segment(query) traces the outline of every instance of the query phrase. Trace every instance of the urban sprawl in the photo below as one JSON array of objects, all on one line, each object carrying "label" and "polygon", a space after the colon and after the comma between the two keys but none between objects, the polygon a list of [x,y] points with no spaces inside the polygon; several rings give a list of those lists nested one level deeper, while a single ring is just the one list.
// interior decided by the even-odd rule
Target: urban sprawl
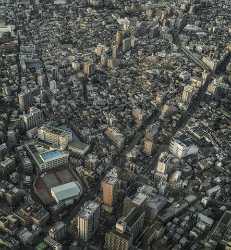
[{"label": "urban sprawl", "polygon": [[231,9],[231,0],[26,0],[0,0],[0,250],[43,250],[47,249],[64,250],[231,250]]}]

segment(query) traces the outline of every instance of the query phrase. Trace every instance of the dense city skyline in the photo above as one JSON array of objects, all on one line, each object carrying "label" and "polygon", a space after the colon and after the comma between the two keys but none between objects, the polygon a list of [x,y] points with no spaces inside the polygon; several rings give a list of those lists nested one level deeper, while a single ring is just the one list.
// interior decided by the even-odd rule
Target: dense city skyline
[{"label": "dense city skyline", "polygon": [[231,0],[48,0],[0,0],[0,249],[43,250],[48,249],[63,250],[231,250],[231,64]]}]

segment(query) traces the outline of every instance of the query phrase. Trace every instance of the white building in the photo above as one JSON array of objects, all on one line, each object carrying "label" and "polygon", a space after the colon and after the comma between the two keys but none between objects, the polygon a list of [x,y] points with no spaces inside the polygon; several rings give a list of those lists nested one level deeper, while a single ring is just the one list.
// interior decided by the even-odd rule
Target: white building
[{"label": "white building", "polygon": [[77,182],[70,182],[68,183],[67,183],[57,186],[51,188],[51,194],[57,203],[63,203],[66,205],[74,204],[73,203],[74,201],[80,198],[80,197],[82,193],[82,189],[79,183]]},{"label": "white building", "polygon": [[54,3],[56,5],[65,5],[66,4],[66,0],[55,0]]},{"label": "white building", "polygon": [[184,88],[182,95],[182,102],[187,103],[189,103],[194,95],[196,91],[196,88],[191,85],[186,85]]},{"label": "white building", "polygon": [[60,147],[62,150],[66,148],[69,142],[71,142],[73,137],[72,136],[72,132],[68,130],[60,128],[50,126],[46,125],[47,126],[42,126],[38,131],[38,138],[42,140],[53,144],[56,146]]},{"label": "white building", "polygon": [[14,31],[15,27],[14,25],[7,25],[0,23],[0,38],[4,35],[2,34],[9,33],[13,36],[15,35]]},{"label": "white building", "polygon": [[178,160],[174,155],[169,152],[162,152],[159,157],[157,167],[155,173],[155,177],[167,179],[169,175],[169,174],[172,170],[173,169],[178,166],[179,162],[179,158]]},{"label": "white building", "polygon": [[21,112],[22,111],[26,110],[27,108],[28,110],[29,105],[30,107],[33,101],[32,94],[30,90],[26,90],[22,92],[21,91],[18,95],[18,99]]},{"label": "white building", "polygon": [[44,117],[42,111],[39,109],[35,107],[31,107],[28,114],[24,114],[23,116],[23,120],[26,128],[26,130],[32,129],[32,128],[40,126],[43,122],[44,121]]},{"label": "white building", "polygon": [[49,85],[51,92],[55,94],[58,90],[57,89],[57,84],[55,80],[51,80],[53,81],[50,81]]},{"label": "white building", "polygon": [[97,202],[91,201],[87,202],[86,202],[79,213],[77,217],[76,224],[79,238],[85,241],[88,241],[95,232],[97,228],[99,223],[100,211],[100,206]]},{"label": "white building", "polygon": [[31,156],[37,165],[41,173],[49,169],[57,168],[58,167],[65,166],[68,164],[69,154],[68,152],[55,149],[50,150],[45,148],[40,145],[31,144],[27,144],[26,147]]},{"label": "white building", "polygon": [[194,155],[198,153],[198,148],[193,142],[191,139],[183,135],[180,136],[176,138],[171,141],[169,149],[172,154],[181,159],[182,158],[186,157],[190,155]]}]

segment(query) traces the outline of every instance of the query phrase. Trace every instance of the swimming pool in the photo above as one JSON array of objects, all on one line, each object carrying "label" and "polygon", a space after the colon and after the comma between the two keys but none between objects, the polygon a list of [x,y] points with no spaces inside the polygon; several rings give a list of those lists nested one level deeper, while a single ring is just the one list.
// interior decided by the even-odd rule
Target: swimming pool
[{"label": "swimming pool", "polygon": [[54,150],[55,151],[51,151],[43,153],[40,155],[43,160],[43,161],[47,161],[57,158],[61,157],[64,153],[60,151]]}]

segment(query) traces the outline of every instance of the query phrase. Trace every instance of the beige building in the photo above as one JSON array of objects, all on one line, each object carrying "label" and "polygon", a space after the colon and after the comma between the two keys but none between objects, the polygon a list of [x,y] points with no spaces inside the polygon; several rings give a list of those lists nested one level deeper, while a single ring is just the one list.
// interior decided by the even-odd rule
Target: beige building
[{"label": "beige building", "polygon": [[72,141],[72,133],[73,132],[62,129],[49,126],[42,126],[42,127],[38,129],[38,138],[44,141],[51,143],[56,146],[60,147],[60,149],[64,149],[67,147],[68,143]]},{"label": "beige building", "polygon": [[74,230],[76,229],[77,231],[78,238],[84,240],[84,241],[88,241],[92,236],[95,232],[97,228],[99,223],[100,211],[100,206],[97,202],[93,201],[89,201],[84,204],[76,218],[73,220]]},{"label": "beige building", "polygon": [[184,88],[182,96],[182,101],[185,103],[189,103],[194,95],[195,93],[195,89],[196,91],[195,87],[194,87],[191,85],[186,85]]},{"label": "beige building", "polygon": [[144,147],[143,152],[147,155],[151,155],[153,151],[153,141],[146,139],[144,141]]},{"label": "beige building", "polygon": [[104,205],[111,207],[112,207],[114,203],[117,198],[118,191],[120,182],[119,181],[117,174],[116,169],[114,169],[108,173],[101,183],[101,187],[103,195],[103,201]]}]

